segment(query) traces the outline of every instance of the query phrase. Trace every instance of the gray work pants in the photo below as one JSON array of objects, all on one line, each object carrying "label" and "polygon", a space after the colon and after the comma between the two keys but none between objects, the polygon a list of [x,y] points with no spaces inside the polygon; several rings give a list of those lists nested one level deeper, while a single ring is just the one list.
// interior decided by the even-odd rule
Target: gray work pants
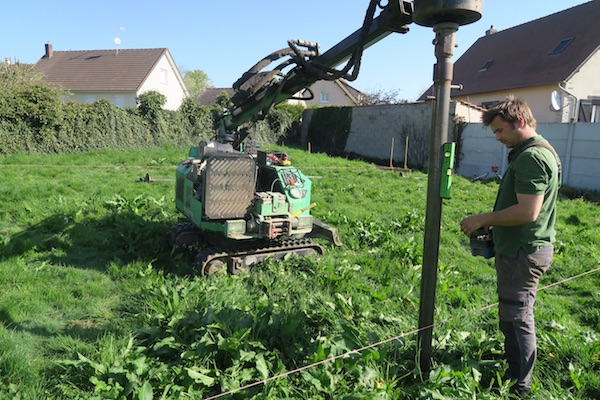
[{"label": "gray work pants", "polygon": [[505,337],[505,349],[508,366],[505,378],[516,382],[516,386],[520,389],[530,389],[532,374],[537,354],[537,350],[534,317],[534,307],[539,279],[550,266],[553,255],[553,246],[548,246],[530,254],[521,249],[518,253],[516,258],[509,257],[496,253],[495,264],[497,275],[497,288],[499,300],[499,326]]}]

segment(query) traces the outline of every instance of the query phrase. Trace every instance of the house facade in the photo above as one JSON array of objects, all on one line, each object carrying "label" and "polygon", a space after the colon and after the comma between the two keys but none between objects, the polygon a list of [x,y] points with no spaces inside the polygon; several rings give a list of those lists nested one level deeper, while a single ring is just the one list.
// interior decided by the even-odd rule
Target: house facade
[{"label": "house facade", "polygon": [[[362,100],[362,93],[348,84],[348,82],[342,79],[338,79],[333,81],[324,80],[320,80],[316,82],[309,87],[310,91],[306,89],[298,93],[295,97],[302,98],[307,98],[307,100],[301,100],[291,99],[287,101],[292,104],[300,104],[306,107],[317,106],[317,107],[336,106],[357,106],[361,104]],[[312,95],[312,99],[308,99]]]},{"label": "house facade", "polygon": [[[345,80],[340,79],[333,81],[320,80],[314,83],[309,87],[310,91],[306,88],[295,95],[296,99],[288,99],[285,103],[300,105],[306,107],[347,106],[359,106],[362,100],[362,93],[348,84]],[[216,104],[218,97],[225,92],[231,98],[235,92],[233,88],[207,88],[200,96],[198,100],[201,105],[210,106]],[[312,92],[312,99],[309,98]],[[302,98],[306,100],[298,100]]]},{"label": "house facade", "polygon": [[[457,60],[454,66],[454,83],[462,85],[464,90],[452,90],[451,95],[453,100],[465,100],[483,107],[488,107],[511,94],[524,98],[530,106],[538,122],[600,122],[600,23],[600,0],[594,0],[512,28],[498,31],[492,27]],[[430,89],[420,97],[424,99],[431,93]]]},{"label": "house facade", "polygon": [[[305,107],[318,106],[316,107],[337,106],[357,106],[361,103],[363,94],[359,91],[351,86],[345,80],[339,79],[334,81],[321,80],[314,83],[309,87],[310,91],[306,88],[295,95],[296,99],[288,99],[285,103],[301,105]],[[215,104],[219,96],[224,93],[232,97],[235,92],[232,88],[207,88],[200,96],[198,100],[200,104],[207,106],[211,106]],[[312,99],[309,98],[312,92]],[[303,100],[298,99],[303,98]]]},{"label": "house facade", "polygon": [[44,74],[46,81],[53,84],[66,91],[63,100],[90,103],[102,99],[106,99],[115,105],[121,107],[137,107],[136,97],[148,91],[156,91],[166,96],[166,102],[163,108],[169,110],[176,110],[188,93],[183,79],[168,49],[164,48],[148,49],[54,51],[51,44],[46,44],[44,56],[35,64],[35,68]]}]

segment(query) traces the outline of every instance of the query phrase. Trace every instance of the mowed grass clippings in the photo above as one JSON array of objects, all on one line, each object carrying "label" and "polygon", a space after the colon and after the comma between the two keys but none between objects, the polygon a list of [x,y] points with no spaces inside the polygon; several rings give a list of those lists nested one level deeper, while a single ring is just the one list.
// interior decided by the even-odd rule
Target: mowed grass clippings
[{"label": "mowed grass clippings", "polygon": [[[380,170],[371,164],[286,148],[293,163],[313,179],[314,217],[338,228],[344,246],[336,249],[325,243],[325,256],[264,262],[245,275],[201,278],[190,267],[194,255],[184,249],[168,249],[165,238],[167,229],[182,218],[174,209],[174,171],[188,149],[166,146],[138,151],[50,155],[14,155],[0,160],[0,398],[54,399],[97,398],[206,398],[282,374],[280,378],[231,394],[228,398],[360,399],[507,398],[508,384],[499,381],[505,366],[495,307],[495,275],[491,260],[471,256],[467,238],[459,232],[458,222],[466,215],[491,209],[498,183],[454,179],[451,199],[444,200],[435,316],[433,369],[428,376],[418,369],[417,329],[427,182],[425,173]],[[565,279],[599,268],[600,216],[593,200],[560,198],[555,264],[542,279],[541,286],[557,284],[539,292],[536,310],[539,352],[534,379],[534,397],[548,399],[584,399],[600,397],[600,357],[599,272],[562,283]],[[139,180],[147,174],[159,180],[147,184]],[[356,353],[367,345],[386,342]]]}]

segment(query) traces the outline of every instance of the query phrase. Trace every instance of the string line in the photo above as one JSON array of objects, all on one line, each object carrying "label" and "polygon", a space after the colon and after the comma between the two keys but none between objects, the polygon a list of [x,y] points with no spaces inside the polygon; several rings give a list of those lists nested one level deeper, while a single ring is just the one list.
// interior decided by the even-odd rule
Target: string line
[{"label": "string line", "polygon": [[[202,399],[205,400],[213,400],[261,385],[269,382],[275,380],[330,362],[343,358],[348,358],[353,354],[357,354],[361,352],[381,345],[390,342],[415,334],[425,330],[440,326],[453,320],[458,317],[453,317],[443,321],[431,324],[378,342],[373,343],[357,349],[335,356],[316,362],[255,382],[215,395]],[[600,266],[598,268],[584,272],[544,286],[537,290],[540,291],[553,287],[584,276],[590,274],[600,271]],[[498,302],[478,308],[477,312],[481,312],[491,308],[497,306]]]}]

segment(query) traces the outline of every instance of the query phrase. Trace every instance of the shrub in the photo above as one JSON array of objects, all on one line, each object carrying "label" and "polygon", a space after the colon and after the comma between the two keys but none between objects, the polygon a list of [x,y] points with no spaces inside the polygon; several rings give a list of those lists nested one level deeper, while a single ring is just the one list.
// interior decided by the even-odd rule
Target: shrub
[{"label": "shrub", "polygon": [[166,102],[166,96],[156,91],[150,91],[140,94],[137,99],[138,108],[141,115],[145,117],[154,118],[159,114],[163,107]]},{"label": "shrub", "polygon": [[[215,121],[229,98],[221,98],[221,104],[206,108],[190,98],[184,100],[177,111],[162,110],[167,98],[162,94],[153,90],[142,94],[138,98],[139,108],[118,108],[105,99],[89,104],[62,101],[63,92],[48,84],[30,79],[17,80],[10,74],[10,85],[0,85],[0,154],[9,154],[17,152],[77,152],[112,148],[125,149],[161,145],[167,142],[183,145],[195,145],[201,140],[213,139],[216,126]],[[258,122],[254,128],[254,139],[262,144],[276,143],[293,133],[301,114],[301,108],[290,106],[280,106],[272,110],[265,120]],[[6,68],[0,71],[0,82],[4,77],[3,72]]]},{"label": "shrub", "polygon": [[315,109],[309,125],[308,135],[308,139],[312,144],[314,151],[330,152],[334,154],[343,153],[350,130],[352,119],[352,107],[327,107],[323,108]]}]

